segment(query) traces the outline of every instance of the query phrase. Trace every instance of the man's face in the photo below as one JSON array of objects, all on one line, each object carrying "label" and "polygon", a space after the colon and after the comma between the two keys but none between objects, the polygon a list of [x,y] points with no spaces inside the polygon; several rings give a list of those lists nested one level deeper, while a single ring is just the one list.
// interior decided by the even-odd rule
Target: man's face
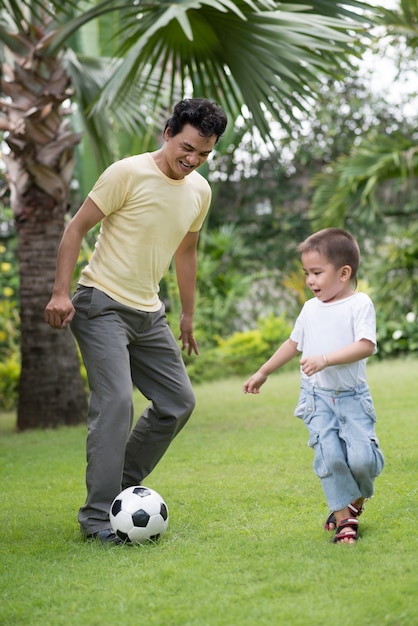
[{"label": "man's face", "polygon": [[217,139],[216,135],[205,137],[201,136],[198,129],[188,124],[183,127],[181,132],[171,137],[169,127],[164,133],[165,144],[162,150],[162,158],[159,166],[163,173],[167,176],[174,179],[182,179],[200,166],[205,163],[215,144]]}]

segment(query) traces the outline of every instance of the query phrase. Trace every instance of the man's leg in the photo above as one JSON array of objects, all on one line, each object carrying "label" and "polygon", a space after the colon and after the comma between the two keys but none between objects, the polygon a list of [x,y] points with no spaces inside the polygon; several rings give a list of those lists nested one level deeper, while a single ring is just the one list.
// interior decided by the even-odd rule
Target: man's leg
[{"label": "man's leg", "polygon": [[79,513],[79,521],[82,532],[88,535],[109,528],[109,509],[114,498],[121,490],[125,446],[131,428],[133,412],[132,403],[132,386],[129,357],[125,328],[116,312],[109,309],[115,303],[104,294],[96,290],[82,289],[75,297],[76,314],[71,325],[72,330],[78,342],[87,371],[90,390],[90,400],[88,418],[86,487],[87,485],[87,498]]},{"label": "man's leg", "polygon": [[150,329],[142,333],[135,344],[130,345],[132,377],[134,383],[151,402],[150,406],[141,415],[129,438],[126,448],[123,487],[139,484],[154,468],[166,451],[172,441],[188,420],[195,406],[195,396],[183,362],[180,350],[167,324],[163,308],[157,313],[152,314],[153,323]]}]

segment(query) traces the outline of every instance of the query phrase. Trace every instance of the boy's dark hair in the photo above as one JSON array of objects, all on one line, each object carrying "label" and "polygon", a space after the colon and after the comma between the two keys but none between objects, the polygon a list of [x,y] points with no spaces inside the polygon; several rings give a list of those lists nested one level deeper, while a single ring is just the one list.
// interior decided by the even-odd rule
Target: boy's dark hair
[{"label": "boy's dark hair", "polygon": [[356,240],[349,232],[338,228],[325,228],[313,234],[300,244],[297,249],[300,254],[312,251],[316,251],[326,257],[337,269],[345,265],[349,265],[352,271],[351,275],[351,279],[355,287],[357,286],[357,274],[360,258],[360,251]]},{"label": "boy's dark hair", "polygon": [[164,130],[170,128],[170,136],[172,137],[180,133],[185,125],[188,124],[198,129],[200,133],[203,137],[208,137],[216,135],[216,142],[224,132],[227,124],[227,117],[223,110],[217,103],[204,98],[193,98],[191,99],[185,99],[177,103],[174,108],[171,116],[167,121]]}]

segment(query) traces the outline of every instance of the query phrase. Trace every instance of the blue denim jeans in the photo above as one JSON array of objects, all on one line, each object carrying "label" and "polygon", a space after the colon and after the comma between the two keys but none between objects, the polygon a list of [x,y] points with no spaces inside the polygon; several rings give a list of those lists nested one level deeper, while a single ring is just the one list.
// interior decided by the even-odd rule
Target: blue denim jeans
[{"label": "blue denim jeans", "polygon": [[359,498],[370,498],[374,492],[374,480],[382,471],[384,464],[384,458],[379,446],[375,431],[376,415],[368,386],[365,384],[351,390],[337,391],[315,387],[303,379],[298,405],[295,410],[295,416],[303,419],[310,436],[308,445],[314,450],[314,471],[319,478],[329,507],[331,511],[338,511]]}]

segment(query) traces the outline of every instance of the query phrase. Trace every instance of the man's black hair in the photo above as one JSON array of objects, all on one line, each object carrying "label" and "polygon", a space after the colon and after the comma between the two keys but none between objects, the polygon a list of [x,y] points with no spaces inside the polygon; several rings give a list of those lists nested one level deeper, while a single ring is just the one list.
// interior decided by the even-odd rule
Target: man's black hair
[{"label": "man's black hair", "polygon": [[190,99],[184,99],[176,104],[174,108],[171,116],[166,123],[164,130],[170,128],[170,136],[174,136],[182,131],[183,127],[188,124],[198,129],[201,135],[205,137],[216,136],[218,141],[220,137],[224,132],[227,124],[227,117],[223,110],[217,103],[204,98],[192,98]]}]

